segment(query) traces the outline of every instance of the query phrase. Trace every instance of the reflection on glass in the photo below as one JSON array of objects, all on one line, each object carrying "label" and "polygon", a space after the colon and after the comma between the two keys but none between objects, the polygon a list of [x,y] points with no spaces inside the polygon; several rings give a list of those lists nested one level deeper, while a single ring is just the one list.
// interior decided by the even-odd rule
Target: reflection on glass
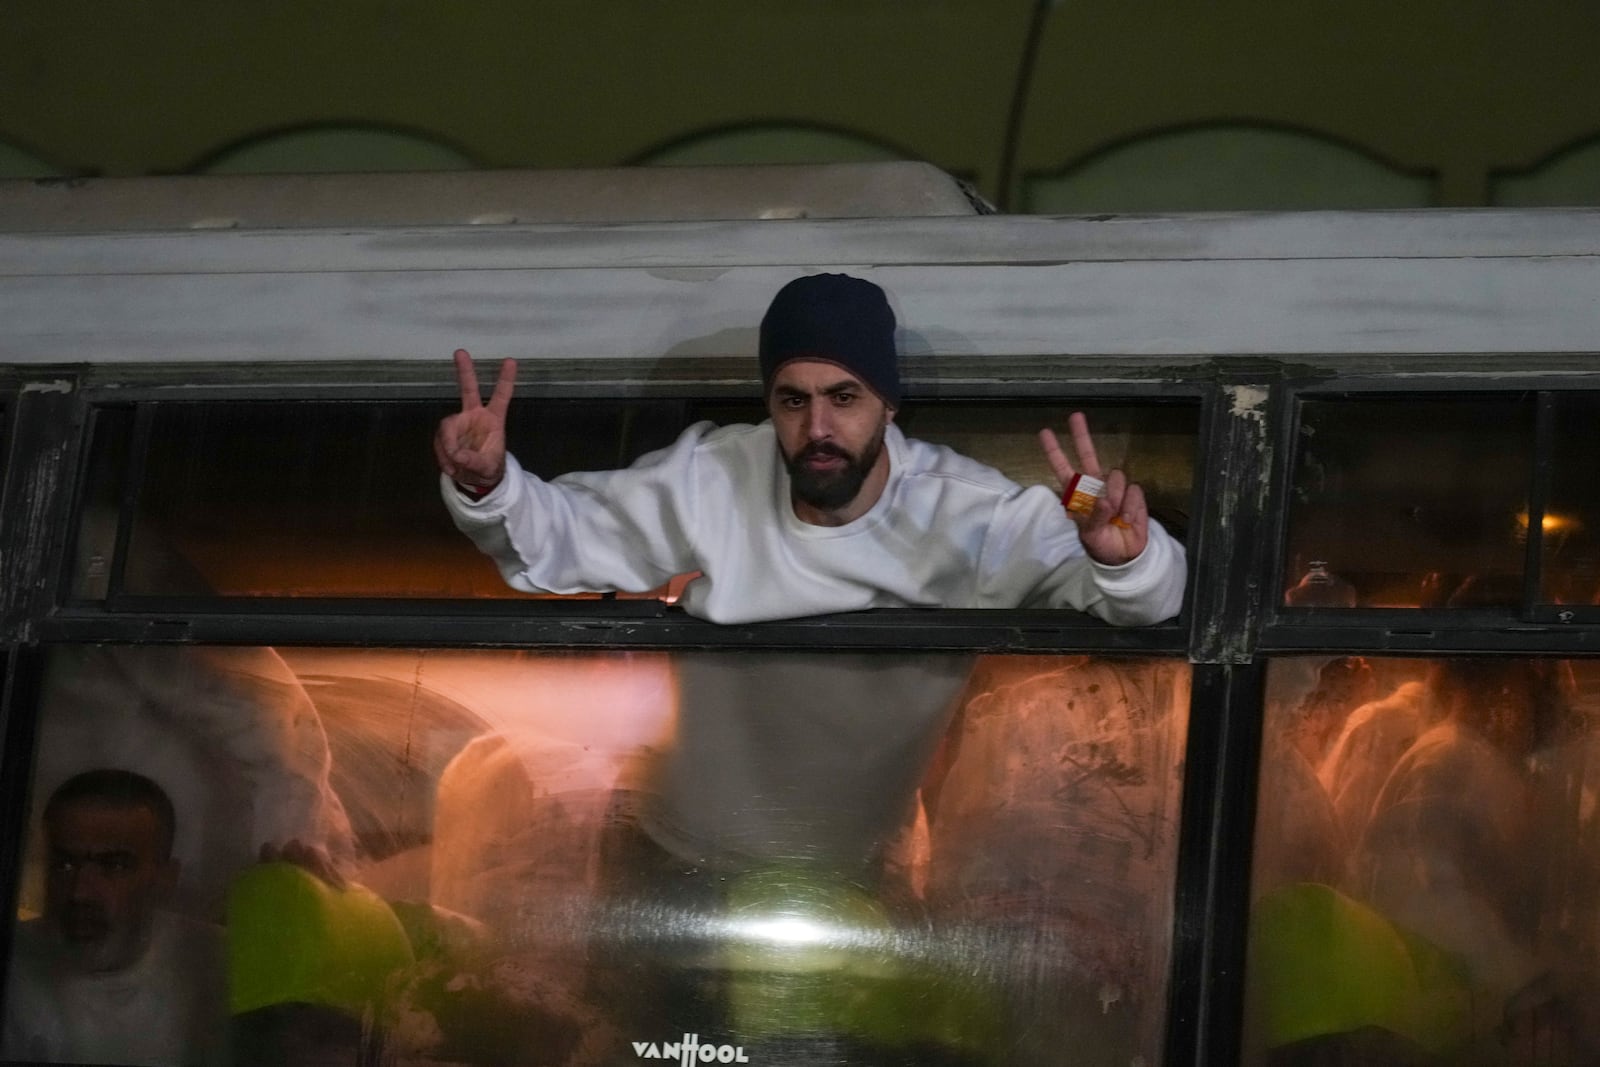
[{"label": "reflection on glass", "polygon": [[[94,411],[91,444],[79,495],[78,527],[75,534],[71,594],[74,599],[102,599],[107,597],[117,543],[118,519],[133,430],[133,410],[125,407],[104,407]],[[143,565],[149,565],[151,558],[148,554],[139,561]]]},{"label": "reflection on glass", "polygon": [[1600,663],[1550,660],[1309,658],[1274,661],[1269,676],[1256,832],[1246,1028],[1249,1063],[1589,1064],[1600,1054],[1600,1019],[1591,993],[1600,962],[1600,819],[1593,802],[1600,778]]},{"label": "reflection on glass", "polygon": [[[1550,493],[1542,523],[1543,537],[1542,599],[1548,603],[1572,605],[1600,605],[1600,497],[1594,472],[1600,468],[1600,436],[1594,431],[1600,420],[1600,396],[1561,396],[1557,411]],[[1527,518],[1524,514],[1522,526],[1526,532]]]},{"label": "reflection on glass", "polygon": [[1358,602],[1356,590],[1348,581],[1328,571],[1326,561],[1314,560],[1309,563],[1307,571],[1301,578],[1285,595],[1285,605],[1293,607],[1356,607]]},{"label": "reflection on glass", "polygon": [[[144,894],[145,910],[212,930],[228,957],[178,968],[153,957],[111,969],[123,985],[149,990],[150,1033],[197,1014],[202,992],[226,989],[235,1063],[596,1064],[645,1060],[767,1063],[1057,1065],[1068,1042],[1091,1062],[1157,1062],[1162,1031],[1189,672],[1182,662],[922,653],[566,653],[98,647],[56,649],[47,679],[35,773],[38,804],[81,770],[104,767],[146,775],[171,796],[175,877]],[[60,827],[37,819],[29,840],[16,978],[7,991],[6,1050],[108,1063],[137,1054],[139,1037],[104,1032],[95,1047],[77,1046],[45,1020],[71,1019],[94,980],[59,965],[67,914],[59,888]],[[108,846],[79,850],[107,863]]]},{"label": "reflection on glass", "polygon": [[1317,400],[1302,403],[1291,493],[1283,586],[1286,607],[1461,607],[1520,604],[1532,440],[1532,404],[1525,398],[1494,398]]}]

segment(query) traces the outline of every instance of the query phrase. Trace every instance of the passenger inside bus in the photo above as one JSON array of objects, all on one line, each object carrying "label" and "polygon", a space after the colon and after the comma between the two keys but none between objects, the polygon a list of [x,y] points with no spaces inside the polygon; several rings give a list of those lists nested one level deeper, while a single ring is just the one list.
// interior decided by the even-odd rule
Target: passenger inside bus
[{"label": "passenger inside bus", "polygon": [[1551,722],[1557,691],[1545,666],[1528,661],[1444,660],[1433,670],[1430,693],[1437,711],[1393,765],[1356,837],[1356,885],[1362,896],[1396,922],[1423,935],[1464,962],[1474,985],[1492,992],[1500,1002],[1535,978],[1534,940],[1538,913],[1536,883],[1522,856],[1532,839],[1533,795],[1528,763],[1543,723]]},{"label": "passenger inside bus", "polygon": [[227,1005],[222,930],[165,909],[180,872],[172,848],[177,826],[168,794],[150,778],[121,769],[97,768],[71,777],[51,794],[43,818],[49,856],[43,916],[16,927],[0,1056],[46,1062],[215,1064],[225,1062]]},{"label": "passenger inside bus", "polygon": [[[1262,771],[1250,974],[1254,1041],[1270,1051],[1265,1063],[1358,1062],[1336,1058],[1376,1039],[1394,1047],[1370,1062],[1449,1063],[1469,1061],[1550,1064],[1586,1062],[1600,1050],[1593,1015],[1585,1009],[1596,936],[1593,777],[1589,759],[1597,735],[1592,697],[1586,698],[1569,661],[1450,658],[1431,661],[1372,661],[1388,695],[1344,709],[1342,727],[1312,781],[1324,790],[1290,792],[1284,759],[1303,730],[1294,714],[1270,715]],[[1312,842],[1334,841],[1341,862],[1314,868],[1305,862]],[[1301,711],[1316,704],[1315,693],[1298,704]],[[1318,822],[1307,817],[1320,807],[1328,813]]]}]

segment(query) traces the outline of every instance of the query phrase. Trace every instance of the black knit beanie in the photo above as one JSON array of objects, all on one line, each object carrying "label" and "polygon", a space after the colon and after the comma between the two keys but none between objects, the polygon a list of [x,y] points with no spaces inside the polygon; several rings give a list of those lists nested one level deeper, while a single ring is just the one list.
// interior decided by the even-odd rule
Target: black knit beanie
[{"label": "black knit beanie", "polygon": [[801,277],[789,282],[775,295],[760,325],[759,362],[765,392],[770,392],[775,373],[782,365],[795,360],[814,360],[836,364],[854,374],[891,407],[899,407],[900,383],[894,339],[896,320],[881,288],[870,281],[842,274],[821,274]]}]

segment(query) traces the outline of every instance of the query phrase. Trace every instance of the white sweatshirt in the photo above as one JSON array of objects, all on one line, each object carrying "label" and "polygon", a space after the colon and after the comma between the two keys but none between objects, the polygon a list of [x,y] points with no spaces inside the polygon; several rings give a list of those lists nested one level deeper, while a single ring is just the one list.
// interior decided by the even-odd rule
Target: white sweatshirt
[{"label": "white sweatshirt", "polygon": [[941,446],[906,439],[892,423],[884,434],[891,472],[882,496],[866,514],[842,527],[811,526],[793,515],[789,482],[770,423],[717,427],[706,421],[689,427],[675,443],[620,470],[568,474],[547,482],[527,473],[508,455],[506,475],[493,491],[474,502],[441,477],[443,496],[455,522],[497,565],[508,584],[520,590],[563,594],[607,590],[645,592],[680,574],[703,571],[685,590],[681,605],[693,616],[734,624],[885,607],[1011,608],[1069,606],[1121,625],[1152,624],[1176,615],[1185,581],[1185,550],[1152,520],[1146,551],[1124,566],[1106,566],[1089,559],[1055,493],[1042,486],[1023,489],[993,469]]},{"label": "white sweatshirt", "polygon": [[149,946],[139,959],[123,970],[96,974],[75,973],[66,968],[46,919],[18,923],[9,973],[0,1056],[43,1062],[109,1063],[192,1067],[226,1062],[227,1006],[225,943],[221,929],[161,911],[154,913]]}]

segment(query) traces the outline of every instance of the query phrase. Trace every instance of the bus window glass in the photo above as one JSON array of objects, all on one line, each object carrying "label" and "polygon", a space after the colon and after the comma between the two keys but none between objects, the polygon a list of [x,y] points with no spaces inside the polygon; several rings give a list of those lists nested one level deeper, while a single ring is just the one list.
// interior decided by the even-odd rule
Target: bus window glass
[{"label": "bus window glass", "polygon": [[[486,597],[518,597],[452,525],[442,504],[429,440],[445,408],[435,404],[266,403],[164,404],[156,407],[123,578],[128,595]],[[511,429],[511,447],[528,468],[543,476],[622,464],[670,441],[682,416],[670,403],[548,402],[527,404]]]},{"label": "bus window glass", "polygon": [[[543,652],[80,646],[53,650],[43,690],[30,831],[7,1001],[7,1054],[97,1062],[207,1062],[227,1035],[237,1063],[285,1063],[310,1047],[326,1062],[450,1063],[682,1061],[686,1041],[728,1062],[898,1062],[1055,1066],[1067,1042],[1092,1062],[1157,1062],[1163,1035],[1189,674],[1181,660],[876,652]],[[138,776],[170,799],[171,817],[158,812]],[[119,995],[106,1002],[104,975],[118,974]],[[98,1011],[95,1025],[71,1025],[79,1011]]]},{"label": "bus window glass", "polygon": [[1521,603],[1525,552],[1518,517],[1525,523],[1532,458],[1532,404],[1529,398],[1313,400],[1301,404],[1289,506],[1282,603],[1294,608],[1515,606]]},{"label": "bus window glass", "polygon": [[[1592,801],[1600,781],[1600,661],[1533,659],[1414,659],[1346,656],[1274,660],[1268,674],[1253,867],[1246,1031],[1249,1064],[1348,1062],[1530,1063],[1587,1062],[1600,1021],[1591,993],[1600,955],[1600,925],[1593,904],[1600,892],[1600,821]],[[1541,1060],[1539,1051],[1581,1048],[1587,1055]]]},{"label": "bus window glass", "polygon": [[[117,549],[119,521],[132,447],[134,412],[130,407],[105,406],[94,410],[88,457],[79,491],[79,509],[72,564],[70,595],[77,600],[98,600],[107,597]],[[154,564],[153,553],[147,552],[137,563],[143,568]],[[158,584],[152,579],[138,579],[135,584],[148,585]],[[168,582],[168,591],[176,592],[173,582]]]},{"label": "bus window glass", "polygon": [[[128,528],[120,591],[129,596],[513,598],[529,595],[508,589],[494,568],[452,524],[441,502],[429,441],[443,406],[422,403],[249,402],[155,404],[137,493],[138,507]],[[525,468],[548,479],[564,472],[616,468],[669,443],[691,422],[708,417],[722,423],[762,416],[749,402],[607,401],[522,402],[508,428],[510,448]],[[1180,539],[1186,531],[1196,443],[1195,406],[1101,406],[1089,409],[1101,464],[1123,468],[1147,490],[1152,512]],[[1035,437],[1040,427],[1055,426],[1071,452],[1065,430],[1067,405],[932,401],[907,404],[899,419],[908,433],[964,452],[1024,484],[1056,484]],[[74,591],[80,599],[105,596],[118,532],[112,519],[123,497],[132,410],[99,412],[79,536]],[[672,599],[682,580],[662,588],[621,594]]]},{"label": "bus window glass", "polygon": [[1600,397],[1585,395],[1559,397],[1551,469],[1551,486],[1543,520],[1542,600],[1547,603],[1566,605],[1600,605],[1600,496],[1594,472],[1600,468],[1600,440],[1594,430],[1600,419]]},{"label": "bus window glass", "polygon": [[994,467],[1020,485],[1058,484],[1039,446],[1037,434],[1043,428],[1054,429],[1074,466],[1081,466],[1067,431],[1067,416],[1073,411],[1085,411],[1102,470],[1121,469],[1144,489],[1152,513],[1181,541],[1188,529],[1197,441],[1197,407],[1188,404],[1128,406],[1102,403],[1086,404],[1066,400],[1050,405],[969,401],[909,406],[896,420],[909,435],[947,446]]}]

